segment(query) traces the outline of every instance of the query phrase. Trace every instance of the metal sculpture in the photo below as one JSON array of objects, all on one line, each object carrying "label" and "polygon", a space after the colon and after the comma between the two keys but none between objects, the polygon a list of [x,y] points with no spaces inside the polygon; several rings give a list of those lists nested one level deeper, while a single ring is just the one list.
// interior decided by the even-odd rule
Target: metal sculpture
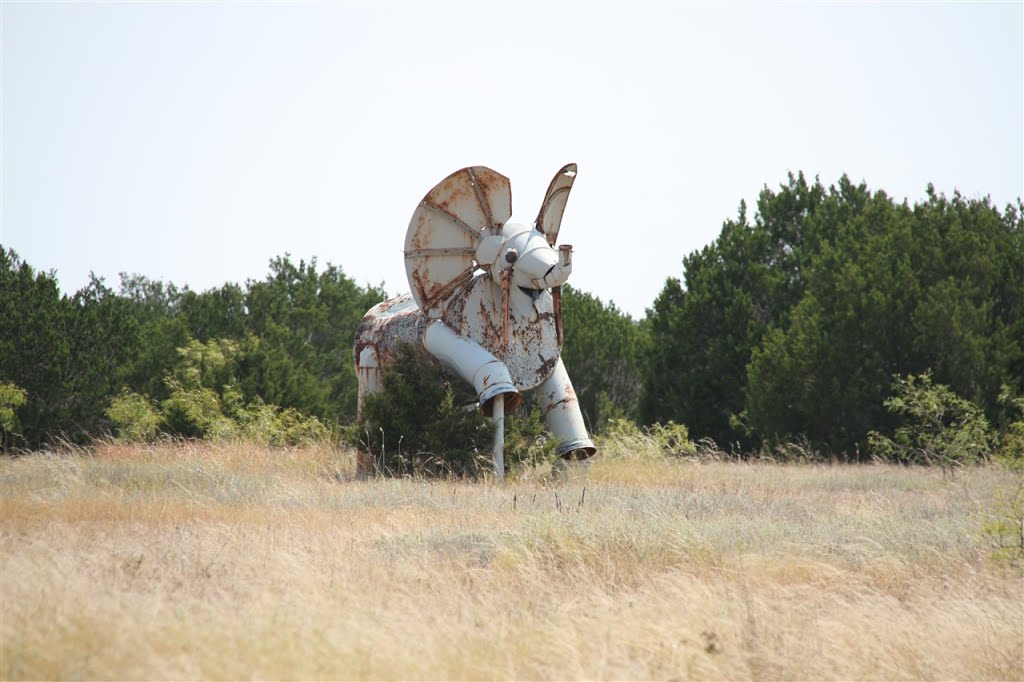
[{"label": "metal sculpture", "polygon": [[[494,471],[498,479],[504,475],[503,451],[504,413],[521,403],[520,391],[535,390],[549,430],[558,441],[556,452],[561,460],[586,460],[597,451],[585,428],[578,401],[560,355],[562,345],[561,288],[572,270],[572,246],[555,246],[564,209],[576,175],[576,164],[568,164],[553,177],[533,226],[507,222],[511,216],[510,180],[489,168],[478,166],[457,170],[434,187],[416,207],[407,231],[404,251],[407,274],[412,293],[383,302],[367,312],[357,330],[354,355],[359,385],[359,416],[367,393],[378,391],[381,378],[402,344],[422,343],[428,352],[475,388],[481,410],[495,421]],[[373,462],[363,452],[356,467],[361,475],[369,474]]]}]

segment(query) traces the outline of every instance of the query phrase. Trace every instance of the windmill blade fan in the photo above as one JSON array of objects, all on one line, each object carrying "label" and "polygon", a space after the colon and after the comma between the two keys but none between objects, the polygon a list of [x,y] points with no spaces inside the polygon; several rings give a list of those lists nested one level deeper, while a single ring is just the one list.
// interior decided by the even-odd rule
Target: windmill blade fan
[{"label": "windmill blade fan", "polygon": [[422,200],[412,216],[407,232],[404,251],[407,274],[413,297],[422,310],[431,318],[437,318],[452,295],[471,280],[477,266],[474,259],[478,243],[482,238],[498,232],[511,215],[511,192],[509,179],[486,167],[476,166],[456,171],[436,185]]}]

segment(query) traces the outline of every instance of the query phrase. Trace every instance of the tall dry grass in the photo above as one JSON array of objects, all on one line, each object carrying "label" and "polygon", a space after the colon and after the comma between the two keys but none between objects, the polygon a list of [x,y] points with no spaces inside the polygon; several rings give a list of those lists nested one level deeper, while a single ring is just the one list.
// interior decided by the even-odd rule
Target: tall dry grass
[{"label": "tall dry grass", "polygon": [[588,479],[554,487],[534,473],[504,484],[407,480],[352,481],[352,453],[318,449],[291,451],[181,443],[144,447],[102,445],[91,451],[0,460],[0,676],[4,679],[368,679],[774,679],[1024,679],[1024,597],[1019,569],[994,561],[981,527],[991,499],[1008,475],[995,468],[972,469],[951,482],[929,469],[690,462],[620,454],[595,463]]}]

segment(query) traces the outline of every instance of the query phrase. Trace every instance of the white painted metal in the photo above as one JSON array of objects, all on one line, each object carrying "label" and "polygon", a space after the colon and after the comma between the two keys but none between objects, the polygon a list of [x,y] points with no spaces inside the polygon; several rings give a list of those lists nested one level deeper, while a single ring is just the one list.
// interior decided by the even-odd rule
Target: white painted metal
[{"label": "white painted metal", "polygon": [[[548,244],[544,235],[535,229],[511,223],[502,230],[502,235],[507,237],[503,250],[516,249],[517,257],[514,263],[501,265],[502,269],[512,268],[514,284],[519,287],[542,290],[563,284],[571,272],[571,257],[563,263],[559,251]],[[503,262],[499,257],[498,262]]]},{"label": "white painted metal", "polygon": [[404,251],[406,268],[413,296],[420,307],[430,318],[437,319],[451,296],[471,279],[476,267],[475,259],[477,246],[481,239],[500,230],[511,215],[511,188],[507,178],[486,167],[477,166],[460,170],[450,175],[432,189],[422,200],[414,212],[407,231]]},{"label": "white painted metal", "polygon": [[587,433],[576,395],[560,357],[550,375],[537,389],[536,393],[549,430],[558,442],[555,453],[560,456],[576,453],[577,458],[581,453],[585,459],[597,451]]},{"label": "white painted metal", "polygon": [[494,423],[495,429],[493,451],[493,462],[495,477],[499,480],[504,479],[504,460],[503,456],[505,416],[504,413],[504,396],[500,394],[495,396],[493,403],[492,418]]},{"label": "white painted metal", "polygon": [[359,369],[359,378],[357,392],[359,411],[359,418],[362,418],[362,409],[366,393],[375,393],[379,388],[379,364],[376,350],[372,347],[364,347],[360,352],[357,362],[357,366]]},{"label": "white painted metal", "polygon": [[556,243],[561,221],[569,194],[576,176],[577,167],[574,162],[563,167],[555,176],[550,183],[536,221],[537,229],[544,234],[548,242],[552,247]]},{"label": "white painted metal", "polygon": [[518,390],[512,380],[505,365],[481,346],[473,341],[455,333],[443,321],[437,320],[428,325],[423,335],[423,343],[428,352],[472,385],[477,392],[480,404],[486,409],[493,398],[506,393],[517,394]]},{"label": "white painted metal", "polygon": [[548,290],[535,291],[536,298],[522,291],[513,281],[508,293],[510,310],[507,339],[503,337],[502,302],[502,287],[487,274],[479,274],[466,288],[461,295],[448,306],[443,321],[459,336],[472,340],[504,363],[508,370],[512,381],[520,391],[534,389],[549,374],[560,354],[552,297]]}]

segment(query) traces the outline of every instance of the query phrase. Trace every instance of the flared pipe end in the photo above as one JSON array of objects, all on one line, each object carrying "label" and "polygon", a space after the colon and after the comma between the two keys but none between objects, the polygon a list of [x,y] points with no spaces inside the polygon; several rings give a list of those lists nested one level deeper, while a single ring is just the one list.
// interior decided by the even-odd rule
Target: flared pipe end
[{"label": "flared pipe end", "polygon": [[506,414],[516,409],[522,402],[522,398],[515,386],[510,383],[501,383],[490,386],[483,392],[479,395],[480,408],[484,415],[488,417],[493,417],[493,402],[495,397],[499,395],[504,395],[504,411]]},{"label": "flared pipe end", "polygon": [[584,438],[561,443],[555,448],[555,453],[559,458],[580,461],[589,459],[598,451],[592,440],[588,438]]}]

